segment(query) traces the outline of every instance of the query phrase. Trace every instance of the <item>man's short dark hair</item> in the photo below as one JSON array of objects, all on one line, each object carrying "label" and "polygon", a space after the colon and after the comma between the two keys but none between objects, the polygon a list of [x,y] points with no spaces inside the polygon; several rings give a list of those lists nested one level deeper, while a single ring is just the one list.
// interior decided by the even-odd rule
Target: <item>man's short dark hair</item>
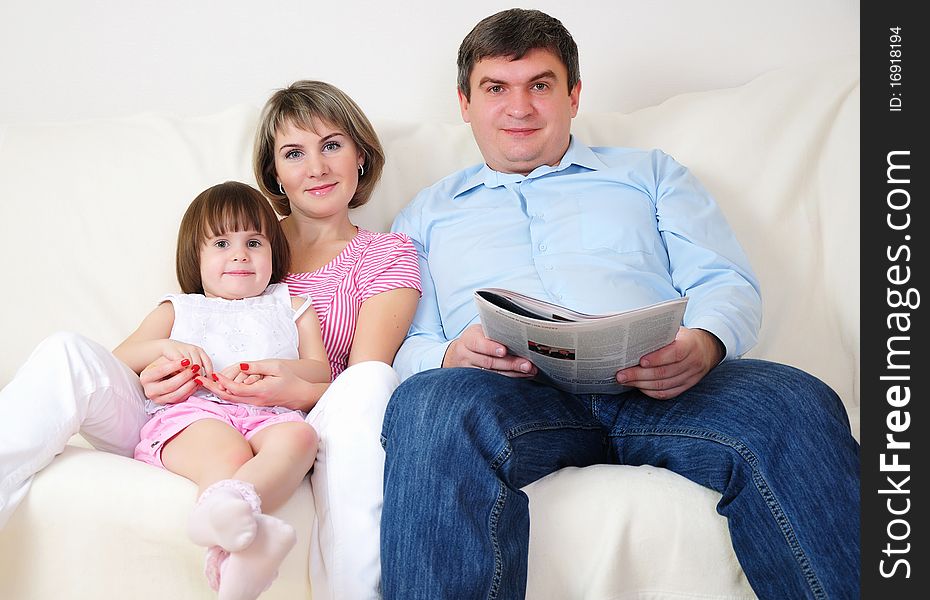
[{"label": "man's short dark hair", "polygon": [[470,99],[470,76],[476,64],[486,58],[509,57],[513,60],[518,60],[533,49],[546,49],[557,55],[568,71],[568,93],[574,88],[580,77],[577,45],[571,35],[559,20],[538,10],[514,8],[497,13],[480,21],[464,39],[459,48],[457,63],[458,67],[458,87],[466,99]]}]

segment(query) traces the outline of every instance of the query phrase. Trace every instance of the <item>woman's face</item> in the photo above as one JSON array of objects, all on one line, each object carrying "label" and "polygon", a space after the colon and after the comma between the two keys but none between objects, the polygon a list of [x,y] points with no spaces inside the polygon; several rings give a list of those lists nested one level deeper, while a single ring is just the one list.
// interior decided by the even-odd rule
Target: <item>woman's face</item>
[{"label": "woman's face", "polygon": [[289,201],[292,213],[299,213],[311,218],[325,218],[338,214],[348,214],[348,204],[355,194],[358,183],[358,167],[363,161],[363,154],[354,142],[343,132],[316,118],[312,123],[312,129],[299,128],[292,123],[286,123],[276,131],[274,142],[275,155],[274,164],[278,182],[282,185]]}]

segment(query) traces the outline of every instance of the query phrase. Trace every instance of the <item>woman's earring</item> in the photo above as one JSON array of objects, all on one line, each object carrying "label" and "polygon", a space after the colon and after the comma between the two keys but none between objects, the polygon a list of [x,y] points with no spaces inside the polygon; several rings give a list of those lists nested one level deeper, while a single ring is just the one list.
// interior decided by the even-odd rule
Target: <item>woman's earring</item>
[{"label": "woman's earring", "polygon": [[359,173],[359,177],[362,177],[364,174],[365,172],[363,163],[358,165]]},{"label": "woman's earring", "polygon": [[279,190],[281,195],[286,195],[285,191],[281,182],[279,182]]}]

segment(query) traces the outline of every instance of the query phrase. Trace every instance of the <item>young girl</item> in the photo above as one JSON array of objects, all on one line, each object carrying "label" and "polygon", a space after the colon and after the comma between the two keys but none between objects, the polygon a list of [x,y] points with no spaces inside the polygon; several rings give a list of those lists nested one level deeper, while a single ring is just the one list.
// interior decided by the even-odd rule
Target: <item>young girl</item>
[{"label": "young girl", "polygon": [[[257,190],[241,183],[228,182],[206,189],[192,203],[181,221],[177,250],[177,276],[184,294],[167,294],[134,333],[112,352],[137,374],[159,357],[177,360],[196,373],[198,384],[210,377],[214,386],[227,379],[249,385],[261,376],[244,374],[250,360],[271,358],[286,359],[294,373],[309,382],[330,382],[331,373],[316,314],[308,297],[290,297],[286,284],[281,284],[289,263],[288,245],[270,205]],[[282,407],[227,403],[202,387],[184,401],[161,405],[147,399],[147,412],[153,416],[143,428],[134,458],[187,477],[198,485],[201,494],[187,526],[192,541],[207,548],[207,578],[221,600],[256,598],[273,582],[280,563],[296,542],[295,530],[285,522],[261,511],[276,508],[289,498],[313,464],[317,448],[317,433],[303,420],[316,398],[293,398]]]}]

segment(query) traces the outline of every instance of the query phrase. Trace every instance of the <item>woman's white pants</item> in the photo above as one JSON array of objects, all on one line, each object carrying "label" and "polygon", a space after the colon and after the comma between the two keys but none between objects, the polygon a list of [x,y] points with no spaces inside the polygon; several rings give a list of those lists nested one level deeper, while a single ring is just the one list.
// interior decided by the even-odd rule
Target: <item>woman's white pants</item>
[{"label": "woman's white pants", "polygon": [[316,518],[311,537],[310,572],[314,600],[366,600],[380,597],[380,518],[382,505],[384,452],[380,444],[381,428],[386,404],[400,380],[388,364],[372,361],[351,366],[339,375],[306,419],[320,435],[320,448],[311,476],[311,484],[316,510]]},{"label": "woman's white pants", "polygon": [[27,492],[34,474],[49,464],[64,448],[70,438],[78,432],[96,448],[130,457],[139,441],[139,430],[148,418],[144,409],[144,395],[137,375],[99,344],[75,333],[56,333],[41,342],[10,383],[0,391],[0,529],[4,525]]}]

